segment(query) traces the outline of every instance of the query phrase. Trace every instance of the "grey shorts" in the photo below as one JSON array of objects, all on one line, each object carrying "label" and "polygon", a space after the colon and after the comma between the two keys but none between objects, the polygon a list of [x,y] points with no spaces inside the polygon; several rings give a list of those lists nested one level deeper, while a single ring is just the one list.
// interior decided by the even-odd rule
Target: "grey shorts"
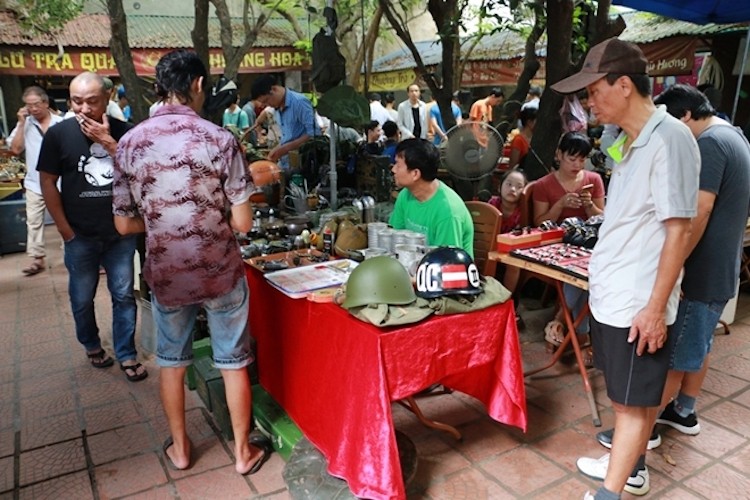
[{"label": "grey shorts", "polygon": [[667,340],[664,346],[653,354],[645,352],[640,357],[636,353],[637,342],[627,343],[629,328],[619,328],[600,323],[591,317],[591,337],[594,356],[594,365],[604,373],[608,396],[612,401],[626,406],[647,407],[656,407],[660,405],[675,339],[671,325],[669,328]]}]

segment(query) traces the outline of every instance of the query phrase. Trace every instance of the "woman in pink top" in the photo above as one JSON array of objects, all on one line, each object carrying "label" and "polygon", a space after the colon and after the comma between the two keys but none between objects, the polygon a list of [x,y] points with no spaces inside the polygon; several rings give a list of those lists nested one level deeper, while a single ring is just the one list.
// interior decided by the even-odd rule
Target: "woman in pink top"
[{"label": "woman in pink top", "polygon": [[[584,170],[584,164],[592,148],[591,142],[587,136],[577,132],[567,132],[561,138],[556,153],[557,169],[537,181],[533,189],[534,224],[538,225],[547,219],[558,223],[569,217],[579,217],[584,220],[603,212],[605,192],[602,179],[597,173]],[[580,289],[566,284],[563,289],[565,303],[569,306],[575,318],[588,300],[588,294]],[[558,311],[555,318],[545,326],[545,337],[552,350],[562,342],[565,332],[561,311]],[[579,325],[577,334],[581,337],[588,333],[588,322],[586,318]],[[584,353],[586,365],[592,364],[592,350],[587,349]]]},{"label": "woman in pink top", "polygon": [[537,181],[534,186],[533,196],[534,214],[534,224],[538,225],[545,220],[551,220],[558,223],[569,217],[579,217],[585,220],[592,216],[603,213],[605,192],[602,179],[597,173],[584,170],[584,163],[593,146],[586,135],[576,132],[568,132],[562,136],[556,152],[557,169]]}]

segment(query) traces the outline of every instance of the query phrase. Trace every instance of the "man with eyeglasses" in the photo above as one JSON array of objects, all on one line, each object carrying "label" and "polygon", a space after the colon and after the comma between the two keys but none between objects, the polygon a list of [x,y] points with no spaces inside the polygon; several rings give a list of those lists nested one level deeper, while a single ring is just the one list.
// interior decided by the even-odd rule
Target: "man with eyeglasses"
[{"label": "man with eyeglasses", "polygon": [[46,206],[42,195],[39,174],[36,168],[43,138],[48,128],[64,119],[49,110],[49,97],[41,87],[31,86],[25,89],[22,98],[24,106],[20,108],[17,114],[18,121],[9,138],[10,148],[15,155],[19,155],[25,151],[25,158],[27,169],[24,181],[26,203],[27,245],[27,253],[32,260],[30,264],[21,271],[27,276],[33,276],[45,270],[45,260],[44,219]]}]

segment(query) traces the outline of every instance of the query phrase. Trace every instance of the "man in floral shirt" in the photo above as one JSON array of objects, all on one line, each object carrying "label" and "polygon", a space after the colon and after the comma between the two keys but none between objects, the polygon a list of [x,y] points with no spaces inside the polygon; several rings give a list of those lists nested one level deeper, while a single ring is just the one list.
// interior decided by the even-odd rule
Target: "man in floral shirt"
[{"label": "man in floral shirt", "polygon": [[152,290],[152,310],[158,333],[157,361],[161,368],[161,395],[171,434],[162,447],[167,461],[172,468],[185,469],[191,465],[191,448],[185,425],[183,376],[192,359],[192,330],[198,309],[204,306],[208,316],[214,360],[223,376],[235,440],[236,471],[241,474],[255,473],[271,451],[264,443],[253,447],[248,440],[250,423],[251,393],[246,367],[252,360],[247,326],[249,294],[238,246],[232,231],[247,232],[253,220],[249,200],[252,187],[247,181],[244,161],[237,142],[229,132],[198,116],[205,100],[206,68],[195,53],[179,50],[165,55],[156,66],[157,93],[164,103],[148,121],[144,122],[123,137],[117,148],[113,201],[116,229],[123,234],[145,231],[147,252],[144,275]]}]

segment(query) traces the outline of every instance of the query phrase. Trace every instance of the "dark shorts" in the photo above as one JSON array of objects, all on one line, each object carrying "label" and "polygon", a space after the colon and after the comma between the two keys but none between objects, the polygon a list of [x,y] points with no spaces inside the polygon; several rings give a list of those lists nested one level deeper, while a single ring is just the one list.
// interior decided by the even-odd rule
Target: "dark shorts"
[{"label": "dark shorts", "polygon": [[594,356],[594,365],[604,373],[608,396],[612,401],[626,406],[647,407],[656,407],[660,405],[675,339],[674,335],[670,326],[666,344],[654,354],[645,353],[639,357],[636,353],[637,342],[627,343],[629,328],[619,328],[600,323],[591,317],[591,337]]}]

